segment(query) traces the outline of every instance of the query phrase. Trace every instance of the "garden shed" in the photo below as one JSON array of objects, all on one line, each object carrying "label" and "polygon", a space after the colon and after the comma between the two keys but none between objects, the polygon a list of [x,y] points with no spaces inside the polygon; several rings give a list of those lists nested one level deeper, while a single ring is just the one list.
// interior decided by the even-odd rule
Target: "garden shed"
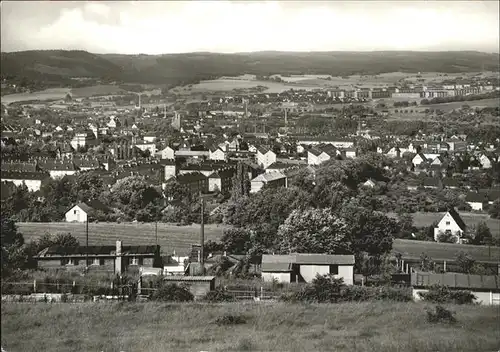
[{"label": "garden shed", "polygon": [[200,298],[204,296],[209,292],[215,290],[215,276],[166,276],[163,278],[165,282],[179,285],[184,284],[188,286],[190,291],[193,295],[195,299]]}]

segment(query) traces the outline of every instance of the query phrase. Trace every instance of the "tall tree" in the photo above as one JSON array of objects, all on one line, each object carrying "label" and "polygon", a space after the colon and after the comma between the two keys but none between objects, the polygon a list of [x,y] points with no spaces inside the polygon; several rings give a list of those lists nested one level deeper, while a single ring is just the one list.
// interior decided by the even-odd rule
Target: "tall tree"
[{"label": "tall tree", "polygon": [[352,244],[349,240],[349,233],[348,224],[342,219],[338,217],[329,209],[313,209],[311,208],[303,211],[294,210],[279,228],[277,236],[277,249],[282,253],[312,253],[343,254],[350,253],[352,249]]}]

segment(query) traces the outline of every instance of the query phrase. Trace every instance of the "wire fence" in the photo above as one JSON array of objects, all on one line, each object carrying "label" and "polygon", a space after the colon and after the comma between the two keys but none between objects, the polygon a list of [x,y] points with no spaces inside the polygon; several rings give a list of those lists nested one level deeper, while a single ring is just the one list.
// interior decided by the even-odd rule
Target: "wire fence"
[{"label": "wire fence", "polygon": [[[7,302],[13,302],[36,303],[42,302],[49,303],[78,303],[92,301],[115,300],[129,300],[138,298],[145,299],[149,298],[159,288],[148,285],[141,286],[136,284],[114,285],[113,283],[105,285],[95,285],[72,283],[57,283],[37,282],[35,281],[31,283],[21,282],[2,282],[1,287],[2,301]],[[275,300],[279,298],[278,292],[274,292],[261,287],[258,289],[226,289],[223,291],[237,301],[252,301]]]}]

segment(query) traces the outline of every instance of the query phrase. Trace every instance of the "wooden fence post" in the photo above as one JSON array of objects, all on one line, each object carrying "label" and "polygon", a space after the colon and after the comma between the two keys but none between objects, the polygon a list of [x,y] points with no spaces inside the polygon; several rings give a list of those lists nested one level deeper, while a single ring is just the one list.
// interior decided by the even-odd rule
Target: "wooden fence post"
[{"label": "wooden fence post", "polygon": [[34,293],[36,293],[36,279],[34,279],[33,284]]}]

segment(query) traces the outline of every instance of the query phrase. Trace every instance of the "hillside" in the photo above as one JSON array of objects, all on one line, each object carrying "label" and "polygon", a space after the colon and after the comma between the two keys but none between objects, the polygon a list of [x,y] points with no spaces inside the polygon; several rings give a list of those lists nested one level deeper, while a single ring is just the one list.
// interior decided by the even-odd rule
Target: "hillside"
[{"label": "hillside", "polygon": [[327,74],[337,76],[356,74],[375,74],[398,71],[407,72],[444,72],[448,73],[473,72],[484,70],[499,71],[499,55],[479,52],[416,52],[404,51],[356,52],[264,52],[229,54],[205,53],[196,53],[157,55],[144,55],[94,54],[83,51],[48,50],[2,53],[0,65],[2,77],[8,76],[25,77],[30,80],[60,81],[68,84],[70,77],[88,77],[134,83],[145,83],[174,85],[190,83],[221,76],[236,76],[246,73],[259,75],[280,74]]}]

